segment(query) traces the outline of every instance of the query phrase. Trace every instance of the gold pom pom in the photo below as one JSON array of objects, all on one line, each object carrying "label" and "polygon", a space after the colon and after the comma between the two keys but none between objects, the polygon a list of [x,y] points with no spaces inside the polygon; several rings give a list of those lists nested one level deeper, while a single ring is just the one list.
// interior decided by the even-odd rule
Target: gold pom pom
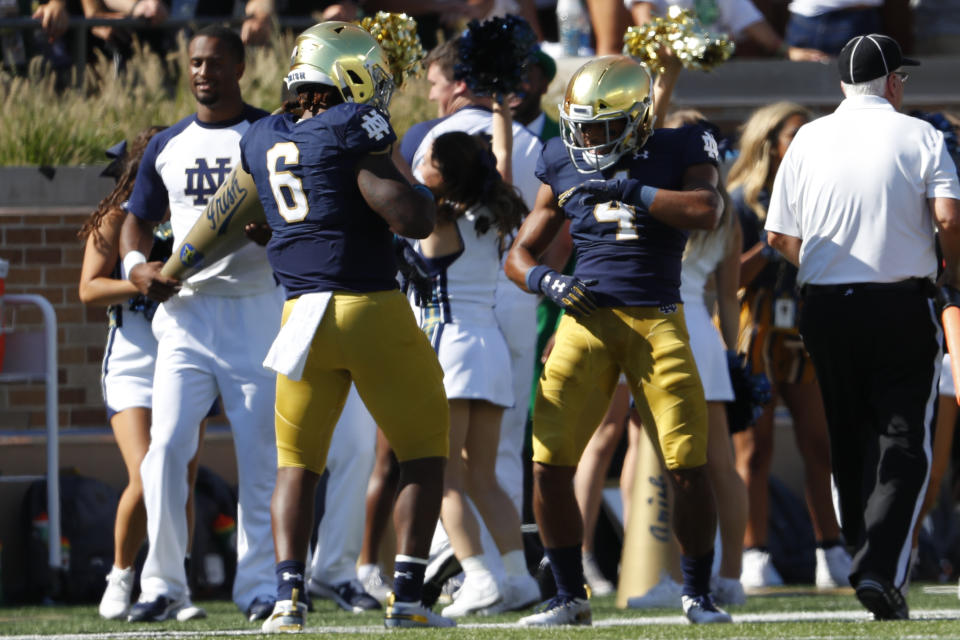
[{"label": "gold pom pom", "polygon": [[425,55],[417,30],[417,25],[414,19],[402,13],[390,13],[380,11],[376,15],[364,17],[359,25],[373,35],[381,45],[390,64],[394,82],[398,89],[406,79],[419,76],[423,69],[422,62]]},{"label": "gold pom pom", "polygon": [[730,58],[734,50],[734,44],[726,34],[713,34],[704,28],[692,10],[671,5],[667,12],[667,16],[654,18],[649,24],[628,28],[624,36],[623,53],[638,59],[646,64],[658,73],[662,73],[664,69],[660,56],[663,47],[669,47],[680,61],[684,68],[709,71]]}]

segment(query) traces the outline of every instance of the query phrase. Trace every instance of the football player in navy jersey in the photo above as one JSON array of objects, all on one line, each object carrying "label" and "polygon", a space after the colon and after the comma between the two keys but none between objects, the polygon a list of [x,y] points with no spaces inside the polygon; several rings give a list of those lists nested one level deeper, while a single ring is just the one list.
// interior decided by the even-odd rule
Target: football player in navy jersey
[{"label": "football player in navy jersey", "polygon": [[[542,612],[520,619],[524,625],[589,624],[592,618],[583,585],[581,558],[582,524],[571,483],[579,457],[604,413],[621,371],[625,374],[645,425],[654,431],[677,496],[673,525],[683,553],[683,609],[691,622],[730,622],[730,616],[715,606],[709,588],[716,521],[714,500],[706,471],[707,415],[703,389],[689,345],[679,290],[682,254],[689,229],[714,229],[723,204],[718,190],[717,147],[712,135],[700,128],[660,129],[652,136],[651,80],[646,67],[626,56],[604,56],[586,63],[571,76],[560,110],[562,137],[546,143],[536,172],[542,184],[533,210],[526,219],[505,265],[510,278],[524,289],[545,294],[565,310],[537,394],[534,413],[534,512],[559,591]],[[568,217],[578,263],[572,276],[562,275],[537,261]]]},{"label": "football player in navy jersey", "polygon": [[263,626],[264,631],[301,631],[304,621],[304,561],[311,534],[314,492],[325,464],[331,436],[352,381],[400,460],[400,483],[394,514],[397,542],[393,598],[387,601],[386,626],[454,626],[454,622],[422,607],[420,599],[429,546],[439,511],[449,433],[449,415],[439,362],[396,283],[391,231],[414,239],[428,236],[437,217],[433,196],[426,187],[411,187],[392,162],[390,152],[396,137],[385,113],[393,86],[386,57],[374,38],[354,24],[326,21],[299,35],[286,85],[296,93],[302,116],[287,112],[257,122],[241,140],[241,166],[252,174],[272,232],[267,249],[270,263],[287,292],[283,326],[266,364],[277,370],[276,426],[279,468],[271,510],[277,561],[278,602]]}]

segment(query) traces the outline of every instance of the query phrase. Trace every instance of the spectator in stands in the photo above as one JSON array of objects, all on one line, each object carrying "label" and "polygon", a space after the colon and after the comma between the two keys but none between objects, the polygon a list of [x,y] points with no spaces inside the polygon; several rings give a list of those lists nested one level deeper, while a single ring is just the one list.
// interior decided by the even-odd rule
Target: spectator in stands
[{"label": "spectator in stands", "polygon": [[780,37],[750,0],[719,0],[703,3],[692,0],[624,0],[625,4],[630,10],[635,24],[640,25],[646,24],[656,15],[664,16],[668,7],[674,5],[689,9],[695,9],[698,17],[704,27],[713,32],[729,34],[735,40],[750,40],[772,56],[784,57],[796,61],[814,61],[823,62],[829,59],[827,55],[810,47],[794,46]]},{"label": "spectator in stands", "polygon": [[[150,439],[152,388],[157,342],[151,330],[151,320],[157,305],[141,296],[134,285],[122,277],[119,257],[119,233],[125,213],[121,206],[130,196],[141,158],[149,140],[166,127],[152,126],[140,132],[127,153],[125,142],[109,150],[116,160],[104,171],[118,180],[115,188],[100,204],[84,224],[78,235],[86,242],[79,286],[79,299],[86,305],[107,305],[110,326],[103,366],[102,385],[108,418],[128,473],[128,483],[121,495],[116,514],[114,538],[114,561],[99,608],[100,616],[109,619],[125,619],[130,607],[134,578],[133,563],[146,537],[146,522],[140,466],[147,451]],[[188,532],[192,543],[194,516],[193,486],[197,477],[198,452],[190,462],[187,471],[190,490],[187,506]],[[157,244],[158,254],[150,257],[160,260],[170,253],[172,241],[169,225],[165,225]],[[177,613],[178,620],[204,617],[204,612],[190,603],[189,598]]]},{"label": "spectator in stands", "polygon": [[833,506],[830,479],[830,453],[823,402],[810,359],[798,332],[799,294],[796,289],[797,269],[766,244],[766,236],[762,231],[774,178],[781,161],[798,129],[811,119],[811,114],[800,105],[783,102],[765,106],[752,114],[742,129],[740,154],[729,173],[730,194],[743,228],[740,285],[746,288],[742,303],[739,351],[746,354],[752,370],[765,372],[772,385],[772,399],[754,425],[733,436],[738,469],[748,488],[749,508],[741,582],[747,589],[781,584],[783,580],[773,565],[767,545],[768,518],[768,484],[773,455],[774,409],[781,398],[791,413],[798,451],[804,463],[806,496],[817,542],[816,584],[822,588],[848,584],[850,560],[844,547]]},{"label": "spectator in stands", "polygon": [[595,42],[596,56],[620,54],[623,46],[623,35],[630,23],[630,15],[619,0],[585,0],[588,9]]},{"label": "spectator in stands", "polygon": [[848,40],[857,35],[882,32],[881,9],[884,0],[791,0],[789,7],[790,15],[786,29],[785,39],[789,46],[815,50],[830,56],[836,56]]}]

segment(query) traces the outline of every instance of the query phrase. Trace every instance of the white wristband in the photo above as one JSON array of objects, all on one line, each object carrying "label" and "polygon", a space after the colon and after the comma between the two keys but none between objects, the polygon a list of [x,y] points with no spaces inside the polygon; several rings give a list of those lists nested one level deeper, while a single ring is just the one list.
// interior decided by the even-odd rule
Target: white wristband
[{"label": "white wristband", "polygon": [[134,250],[127,253],[122,262],[123,271],[122,275],[124,279],[128,279],[131,271],[134,267],[140,264],[146,263],[146,258],[143,253]]}]

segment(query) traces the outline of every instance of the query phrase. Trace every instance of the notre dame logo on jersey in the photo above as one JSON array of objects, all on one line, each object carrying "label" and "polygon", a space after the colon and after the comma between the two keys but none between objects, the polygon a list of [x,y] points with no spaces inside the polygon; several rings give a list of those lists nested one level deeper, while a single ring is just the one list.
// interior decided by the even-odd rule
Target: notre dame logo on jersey
[{"label": "notre dame logo on jersey", "polygon": [[206,206],[209,197],[214,194],[231,170],[230,158],[215,158],[215,167],[210,167],[205,158],[196,158],[196,166],[185,169],[186,179],[186,186],[184,190],[185,195],[194,197],[193,204],[197,206]]}]

